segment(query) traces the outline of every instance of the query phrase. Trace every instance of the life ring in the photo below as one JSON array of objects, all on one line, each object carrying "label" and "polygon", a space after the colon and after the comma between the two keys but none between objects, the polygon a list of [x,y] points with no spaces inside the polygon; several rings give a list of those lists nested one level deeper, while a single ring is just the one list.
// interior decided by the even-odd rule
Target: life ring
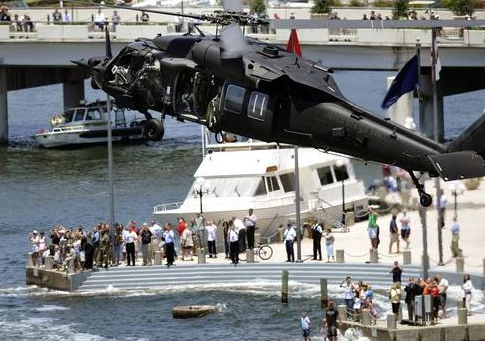
[{"label": "life ring", "polygon": [[203,317],[216,311],[216,307],[209,305],[192,305],[188,306],[179,306],[173,308],[173,317],[178,319],[195,318]]}]

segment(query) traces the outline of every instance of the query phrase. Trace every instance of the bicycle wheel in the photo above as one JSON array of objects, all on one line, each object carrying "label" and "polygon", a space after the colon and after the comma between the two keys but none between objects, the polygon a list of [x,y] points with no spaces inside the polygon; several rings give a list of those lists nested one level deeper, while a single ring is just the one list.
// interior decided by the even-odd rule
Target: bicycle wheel
[{"label": "bicycle wheel", "polygon": [[239,253],[238,256],[239,261],[246,262],[247,259],[246,254],[246,250],[244,251]]},{"label": "bicycle wheel", "polygon": [[259,249],[259,257],[263,260],[267,260],[271,258],[273,254],[273,249],[268,245],[262,245]]}]

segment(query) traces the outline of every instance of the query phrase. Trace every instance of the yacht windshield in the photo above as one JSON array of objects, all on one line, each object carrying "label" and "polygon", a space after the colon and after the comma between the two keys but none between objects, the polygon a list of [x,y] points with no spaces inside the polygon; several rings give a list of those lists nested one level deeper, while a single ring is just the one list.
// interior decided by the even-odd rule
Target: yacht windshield
[{"label": "yacht windshield", "polygon": [[[251,197],[266,194],[261,177],[234,177],[230,178],[225,178],[205,179],[203,187],[203,192],[205,196],[214,197]],[[187,197],[196,197],[198,196],[197,192],[199,191],[198,185],[194,183]]]}]

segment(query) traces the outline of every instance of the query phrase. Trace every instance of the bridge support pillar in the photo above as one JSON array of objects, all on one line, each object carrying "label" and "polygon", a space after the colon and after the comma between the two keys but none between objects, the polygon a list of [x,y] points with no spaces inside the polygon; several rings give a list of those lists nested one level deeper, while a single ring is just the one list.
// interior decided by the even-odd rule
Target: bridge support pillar
[{"label": "bridge support pillar", "polygon": [[63,105],[65,109],[78,106],[80,101],[84,100],[85,96],[84,83],[84,79],[74,78],[76,79],[71,79],[63,83]]},{"label": "bridge support pillar", "polygon": [[0,146],[8,144],[8,118],[7,97],[7,74],[6,69],[0,67]]}]

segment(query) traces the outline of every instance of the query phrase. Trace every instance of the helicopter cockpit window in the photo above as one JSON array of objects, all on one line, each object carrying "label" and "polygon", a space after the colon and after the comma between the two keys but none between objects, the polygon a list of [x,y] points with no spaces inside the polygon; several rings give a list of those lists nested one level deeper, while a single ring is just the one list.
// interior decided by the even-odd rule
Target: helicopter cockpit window
[{"label": "helicopter cockpit window", "polygon": [[245,94],[246,89],[235,85],[229,85],[226,92],[225,101],[224,106],[225,110],[235,113],[239,114],[241,111]]},{"label": "helicopter cockpit window", "polygon": [[252,92],[249,103],[248,108],[248,116],[257,120],[265,121],[265,115],[268,102],[269,98],[269,96],[258,92]]}]

